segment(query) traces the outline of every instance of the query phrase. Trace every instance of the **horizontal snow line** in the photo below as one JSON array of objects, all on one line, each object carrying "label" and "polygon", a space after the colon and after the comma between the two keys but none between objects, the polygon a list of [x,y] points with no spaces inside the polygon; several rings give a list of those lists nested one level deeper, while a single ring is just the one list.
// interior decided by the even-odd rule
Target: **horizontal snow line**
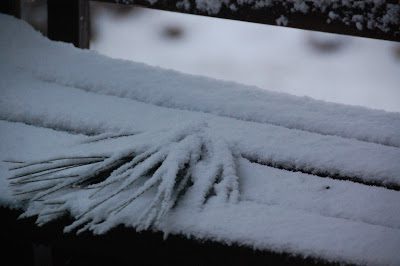
[{"label": "horizontal snow line", "polygon": [[340,180],[349,181],[356,183],[362,184],[363,185],[380,187],[396,191],[400,191],[400,185],[395,183],[387,182],[383,183],[383,182],[376,181],[366,180],[361,177],[353,176],[347,176],[336,173],[329,172],[328,170],[320,169],[313,167],[308,168],[308,169],[301,167],[296,166],[293,162],[287,162],[271,161],[259,159],[245,154],[240,155],[245,159],[246,159],[252,163],[256,163],[258,164],[267,166],[278,169],[293,172],[300,172],[306,174],[317,176],[323,178],[328,178],[336,180]]},{"label": "horizontal snow line", "polygon": [[[336,173],[332,173],[327,170],[314,167],[306,168],[297,166],[295,163],[286,161],[284,162],[263,160],[247,154],[241,154],[242,157],[250,162],[292,172],[299,172],[316,176],[323,178],[328,178],[338,180],[343,180],[350,181],[364,185],[381,187],[397,191],[400,191],[400,185],[393,183],[384,183],[377,181],[372,181],[366,180],[361,177],[353,176],[347,176]],[[60,123],[53,123],[46,121],[42,121],[42,119],[20,119],[16,118],[12,119],[8,118],[4,119],[0,113],[0,121],[20,123],[39,128],[43,128],[77,135],[79,134],[94,138],[84,140],[83,143],[90,142],[88,143],[95,142],[111,138],[133,135],[133,134],[122,133],[114,136],[103,137],[101,136],[110,135],[99,129],[89,128],[91,129],[85,129],[81,127],[74,127],[58,124]]]},{"label": "horizontal snow line", "polygon": [[297,208],[286,206],[282,204],[278,203],[268,203],[264,201],[256,199],[252,199],[245,197],[244,197],[239,201],[244,202],[255,203],[257,204],[271,206],[281,206],[281,207],[286,209],[287,210],[300,211],[311,214],[320,216],[322,217],[339,219],[352,222],[356,222],[369,225],[385,227],[397,230],[400,228],[396,228],[398,227],[388,225],[384,225],[380,223],[367,221],[363,220],[358,220],[353,218],[337,215],[330,215],[318,212],[319,211],[314,211],[301,208]]},{"label": "horizontal snow line", "polygon": [[19,123],[30,126],[38,128],[50,129],[55,131],[67,133],[71,134],[76,135],[95,136],[100,134],[103,133],[94,129],[90,129],[84,130],[80,127],[74,128],[66,126],[63,126],[59,124],[55,123],[50,123],[39,118],[35,119],[26,119],[23,117],[16,118],[16,117],[11,118],[3,115],[0,112],[0,121],[8,122],[13,123]]},{"label": "horizontal snow line", "polygon": [[312,213],[319,213],[327,217],[335,217],[398,229],[400,229],[400,216],[392,214],[400,213],[400,193],[396,191],[374,186],[368,186],[353,182],[320,177],[299,172],[292,172],[250,162],[242,158],[239,163],[239,168],[238,173],[241,178],[241,198],[271,205],[275,205],[294,210],[302,210]]},{"label": "horizontal snow line", "polygon": [[[263,124],[236,120],[186,111],[174,111],[151,105],[140,103],[133,100],[101,95],[72,88],[68,89],[57,85],[50,85],[40,81],[29,80],[29,90],[20,80],[25,78],[26,73],[18,72],[14,81],[10,81],[10,86],[5,87],[0,102],[0,117],[11,118],[30,123],[37,120],[44,126],[60,128],[73,131],[81,127],[84,132],[89,133],[95,129],[97,133],[129,131],[146,131],[163,128],[168,128],[175,125],[185,125],[189,122],[208,121],[211,130],[231,143],[238,143],[238,149],[244,153],[254,155],[258,158],[263,159],[278,157],[280,161],[294,161],[300,165],[313,165],[320,169],[330,169],[334,168],[334,172],[340,172],[345,176],[357,176],[372,180],[383,176],[387,182],[398,182],[399,167],[397,158],[400,154],[400,148],[389,147],[331,136],[323,136],[316,134]],[[356,154],[363,154],[361,162],[354,167],[349,159]]]},{"label": "horizontal snow line", "polygon": [[[307,169],[288,161],[271,161],[267,160],[243,153],[242,157],[250,161],[250,162],[272,167],[278,169],[294,172],[299,172],[323,178],[328,178],[336,180],[343,180],[350,181],[364,185],[381,187],[397,191],[400,191],[400,185],[394,183],[366,180],[361,177],[353,176],[349,176],[333,172],[313,166],[308,167]],[[50,129],[61,132],[84,135],[90,138],[82,140],[82,143],[91,143],[126,136],[135,135],[122,132],[113,134],[108,130],[103,130],[99,128],[95,129],[90,126],[85,127],[73,127],[71,123],[63,124],[56,121],[45,121],[34,116],[29,118],[19,117],[12,119],[0,119],[2,121],[20,123],[39,128]]]},{"label": "horizontal snow line", "polygon": [[[400,257],[398,253],[399,235],[399,230],[333,218],[330,218],[308,213],[299,210],[295,211],[283,209],[278,206],[269,206],[248,202],[240,202],[238,205],[224,206],[220,208],[206,207],[203,212],[198,214],[187,209],[183,211],[176,210],[173,218],[165,223],[170,233],[174,232],[201,238],[223,240],[227,243],[238,243],[261,249],[283,250],[306,256],[316,254],[328,260],[363,265],[398,265]],[[120,224],[128,224],[125,219]]]},{"label": "horizontal snow line", "polygon": [[[78,89],[86,92],[93,93],[99,95],[111,96],[124,99],[133,100],[142,103],[164,108],[169,109],[183,111],[195,112],[214,115],[219,117],[228,118],[240,121],[250,122],[260,124],[271,125],[280,127],[288,129],[293,129],[306,132],[320,135],[325,136],[332,136],[341,138],[345,139],[356,140],[363,142],[376,144],[391,147],[400,148],[400,145],[393,143],[386,143],[382,141],[376,141],[372,139],[368,139],[367,137],[354,137],[332,133],[327,133],[317,129],[308,129],[303,127],[286,125],[284,123],[280,123],[271,121],[262,121],[248,117],[249,118],[243,118],[237,115],[233,115],[229,113],[218,113],[211,110],[209,111],[202,110],[194,107],[193,109],[162,103],[153,103],[153,102],[144,100],[139,97],[135,97],[131,95],[124,91],[113,90],[107,91],[99,91],[76,84],[67,84],[64,82],[57,81],[57,79],[52,79],[36,73],[32,73],[37,79],[41,81],[46,83],[58,85],[67,88]],[[25,69],[23,70],[29,71],[29,69]]]},{"label": "horizontal snow line", "polygon": [[142,132],[128,133],[110,133],[106,132],[108,133],[100,133],[93,136],[93,135],[81,142],[81,143],[85,144],[103,141],[125,137],[127,137],[139,134]]},{"label": "horizontal snow line", "polygon": [[[299,97],[262,90],[256,87],[185,74],[174,71],[148,66],[143,64],[108,58],[91,51],[83,51],[59,42],[52,42],[35,32],[28,26],[19,23],[11,18],[1,17],[1,23],[5,25],[0,29],[3,42],[0,44],[2,72],[15,66],[19,71],[27,71],[33,76],[76,88],[101,94],[111,95],[129,98],[149,104],[181,110],[191,111],[198,114],[207,113],[220,116],[273,125],[331,136],[337,136],[395,147],[400,147],[400,114],[314,100],[310,98]],[[16,84],[16,74],[11,71],[10,75],[4,74],[5,86],[10,83],[12,89]],[[28,83],[23,86],[31,87]]]}]

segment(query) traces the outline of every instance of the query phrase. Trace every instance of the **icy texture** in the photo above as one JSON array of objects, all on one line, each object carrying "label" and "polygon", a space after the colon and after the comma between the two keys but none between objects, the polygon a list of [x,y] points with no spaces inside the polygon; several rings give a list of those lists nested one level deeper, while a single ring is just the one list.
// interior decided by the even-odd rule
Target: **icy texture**
[{"label": "icy texture", "polygon": [[[25,126],[21,124],[4,122],[0,120],[0,157],[0,205],[4,205],[12,207],[18,207],[18,204],[12,196],[12,192],[9,188],[6,179],[10,174],[8,167],[14,164],[10,162],[19,162],[22,160],[32,160],[42,154],[51,154],[51,151],[56,147],[60,150],[72,145],[77,141],[83,137],[83,135],[72,135],[57,131],[46,129]],[[14,159],[19,158],[19,161]]]},{"label": "icy texture", "polygon": [[[113,131],[145,132],[176,127],[185,127],[188,123],[202,125],[206,122],[214,135],[222,137],[231,146],[235,146],[239,153],[254,160],[313,173],[322,173],[350,178],[356,178],[369,182],[375,182],[381,184],[395,184],[400,185],[400,148],[393,147],[334,136],[329,136],[272,125],[238,120],[214,115],[160,107],[135,101],[130,99],[102,95],[56,84],[38,80],[26,73],[8,67],[11,72],[7,71],[4,77],[14,77],[10,79],[3,79],[2,96],[0,100],[0,118],[12,121],[18,121],[58,129],[87,134],[102,133]],[[355,123],[348,125],[347,130],[352,129]],[[326,121],[327,126],[331,124]]]},{"label": "icy texture", "polygon": [[[115,148],[113,152],[91,153],[83,156],[78,154],[65,154],[52,157],[46,160],[21,162],[10,168],[11,174],[10,183],[19,202],[24,202],[28,208],[24,216],[38,215],[38,224],[43,224],[71,212],[69,196],[73,193],[80,194],[82,199],[89,193],[87,207],[67,229],[72,230],[84,225],[78,232],[88,229],[95,230],[129,205],[151,189],[156,188],[157,192],[151,202],[139,215],[137,229],[146,229],[155,224],[159,224],[172,207],[176,205],[178,198],[187,191],[188,187],[193,186],[192,193],[194,207],[201,208],[210,196],[216,195],[213,199],[223,203],[237,203],[239,198],[239,182],[236,172],[236,159],[223,141],[215,138],[197,126],[176,129],[172,132],[153,132],[124,137],[126,146],[132,146],[122,151]],[[78,150],[86,151],[95,142],[107,140],[95,138],[86,140]],[[108,139],[122,138],[115,136]]]},{"label": "icy texture", "polygon": [[[372,265],[398,265],[400,261],[398,249],[400,245],[399,191],[359,183],[374,182],[381,186],[387,184],[400,185],[400,154],[398,133],[399,114],[331,104],[252,89],[247,91],[245,86],[190,76],[137,64],[104,58],[92,52],[81,51],[66,45],[49,42],[25,25],[5,16],[0,16],[0,21],[5,27],[0,28],[0,68],[1,78],[0,119],[8,121],[0,121],[0,185],[10,185],[15,195],[1,187],[0,203],[25,208],[25,216],[38,215],[38,223],[42,224],[68,212],[75,221],[65,230],[90,230],[99,235],[120,224],[139,229],[150,228],[164,232],[249,246],[255,248],[319,257],[327,260]],[[288,126],[294,114],[298,115],[300,130]],[[342,181],[334,178],[347,178],[358,182]],[[270,120],[277,116],[280,125]],[[326,179],[305,172],[319,174]],[[285,169],[304,172],[290,172]]]},{"label": "icy texture", "polygon": [[[397,250],[400,240],[400,204],[400,193],[377,187],[365,186],[345,181],[326,179],[272,168],[252,163],[242,159],[238,163],[237,175],[241,177],[240,189],[241,197],[239,203],[226,205],[211,200],[201,209],[197,208],[195,194],[188,190],[180,203],[156,228],[166,233],[178,233],[206,239],[212,239],[227,243],[236,243],[256,248],[288,252],[305,256],[314,256],[334,261],[343,261],[371,265],[397,265],[400,260]],[[0,121],[0,128],[3,136],[0,140],[0,161],[20,156],[29,161],[45,157],[54,157],[56,151],[64,150],[65,154],[82,156],[84,153],[103,154],[113,147],[117,150],[132,145],[133,136],[111,138],[111,134],[93,137],[73,135],[42,128],[38,128],[21,124]],[[90,227],[97,233],[103,233],[119,224],[130,226],[139,226],[141,222],[140,216],[154,198],[158,189],[153,189],[118,214],[103,221],[102,212],[92,213],[88,216],[103,223]],[[76,188],[68,197],[60,198],[69,202],[63,211],[69,210],[72,216],[78,218],[88,210],[93,202],[90,196],[95,191]],[[51,208],[60,210],[60,202],[53,201],[54,205],[46,205],[45,209],[50,212]],[[9,163],[0,163],[0,175],[6,174]],[[40,212],[43,206],[39,204],[37,209],[31,206],[31,212]],[[121,200],[131,196],[120,194]],[[48,140],[54,139],[53,145],[48,145]],[[99,141],[104,136],[106,141]],[[2,200],[6,195],[0,194]],[[105,210],[112,207],[104,206]],[[84,151],[81,145],[85,145]]]},{"label": "icy texture", "polygon": [[81,89],[87,91],[134,99],[143,102],[165,107],[216,114],[222,116],[261,123],[265,123],[329,135],[333,135],[400,147],[400,114],[392,113],[317,101],[306,97],[298,97],[266,91],[234,83],[219,81],[202,77],[190,76],[179,73],[132,62],[112,60],[90,51],[77,51],[70,45],[59,43],[50,42],[38,34],[32,31],[30,27],[21,23],[17,24],[12,23],[12,19],[2,15],[2,21],[0,47],[1,51],[0,60],[5,65],[13,65],[28,72],[32,73],[39,79]]}]

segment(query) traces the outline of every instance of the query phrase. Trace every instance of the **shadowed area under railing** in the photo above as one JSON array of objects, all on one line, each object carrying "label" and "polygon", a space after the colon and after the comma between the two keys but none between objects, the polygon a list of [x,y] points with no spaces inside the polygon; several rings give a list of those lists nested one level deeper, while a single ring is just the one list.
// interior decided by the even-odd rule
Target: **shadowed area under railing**
[{"label": "shadowed area under railing", "polygon": [[200,241],[193,239],[188,239],[182,236],[171,235],[164,241],[162,233],[146,231],[138,233],[131,229],[120,226],[103,235],[94,236],[90,233],[84,233],[78,236],[73,233],[63,234],[63,227],[72,221],[66,217],[38,228],[34,223],[35,218],[17,220],[20,211],[0,207],[1,224],[0,237],[2,244],[2,260],[7,261],[9,266],[16,265],[20,266],[31,265],[49,266],[54,265],[168,265],[188,265],[193,262],[197,265],[339,265],[311,258],[304,258],[283,253],[275,253],[267,251],[255,251],[248,247],[230,246],[210,241]]}]

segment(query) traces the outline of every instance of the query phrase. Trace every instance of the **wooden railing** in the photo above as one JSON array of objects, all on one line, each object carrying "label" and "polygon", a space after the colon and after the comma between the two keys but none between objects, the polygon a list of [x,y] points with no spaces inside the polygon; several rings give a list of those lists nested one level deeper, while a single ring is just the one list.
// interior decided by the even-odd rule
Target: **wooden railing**
[{"label": "wooden railing", "polygon": [[[89,48],[89,32],[90,12],[89,1],[94,1],[129,5],[133,4],[155,9],[206,16],[266,24],[349,35],[373,38],[400,42],[400,0],[374,1],[370,0],[362,1],[350,0],[346,2],[335,0],[326,1],[318,0],[222,0],[209,1],[189,0],[48,0],[48,35],[50,39],[71,42],[78,47]],[[2,0],[2,6],[12,3],[8,6],[16,12],[15,4],[21,0]]]}]

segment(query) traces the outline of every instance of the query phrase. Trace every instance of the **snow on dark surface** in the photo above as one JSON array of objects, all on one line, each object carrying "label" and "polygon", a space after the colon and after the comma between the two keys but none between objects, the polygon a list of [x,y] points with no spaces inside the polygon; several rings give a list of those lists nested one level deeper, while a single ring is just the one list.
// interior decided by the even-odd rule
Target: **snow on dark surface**
[{"label": "snow on dark surface", "polygon": [[[389,184],[395,187],[400,185],[399,114],[323,102],[260,90],[242,85],[182,74],[136,63],[105,58],[94,52],[77,50],[70,45],[48,41],[25,24],[10,17],[0,15],[0,71],[1,75],[0,124],[0,203],[12,207],[23,207],[26,216],[37,215],[39,225],[68,212],[76,221],[65,230],[88,230],[101,234],[120,224],[139,229],[151,228],[167,233],[179,234],[275,251],[281,251],[333,261],[373,265],[396,265],[400,263],[400,220],[399,191],[385,188]],[[101,177],[94,175],[108,169],[115,169]]]}]

